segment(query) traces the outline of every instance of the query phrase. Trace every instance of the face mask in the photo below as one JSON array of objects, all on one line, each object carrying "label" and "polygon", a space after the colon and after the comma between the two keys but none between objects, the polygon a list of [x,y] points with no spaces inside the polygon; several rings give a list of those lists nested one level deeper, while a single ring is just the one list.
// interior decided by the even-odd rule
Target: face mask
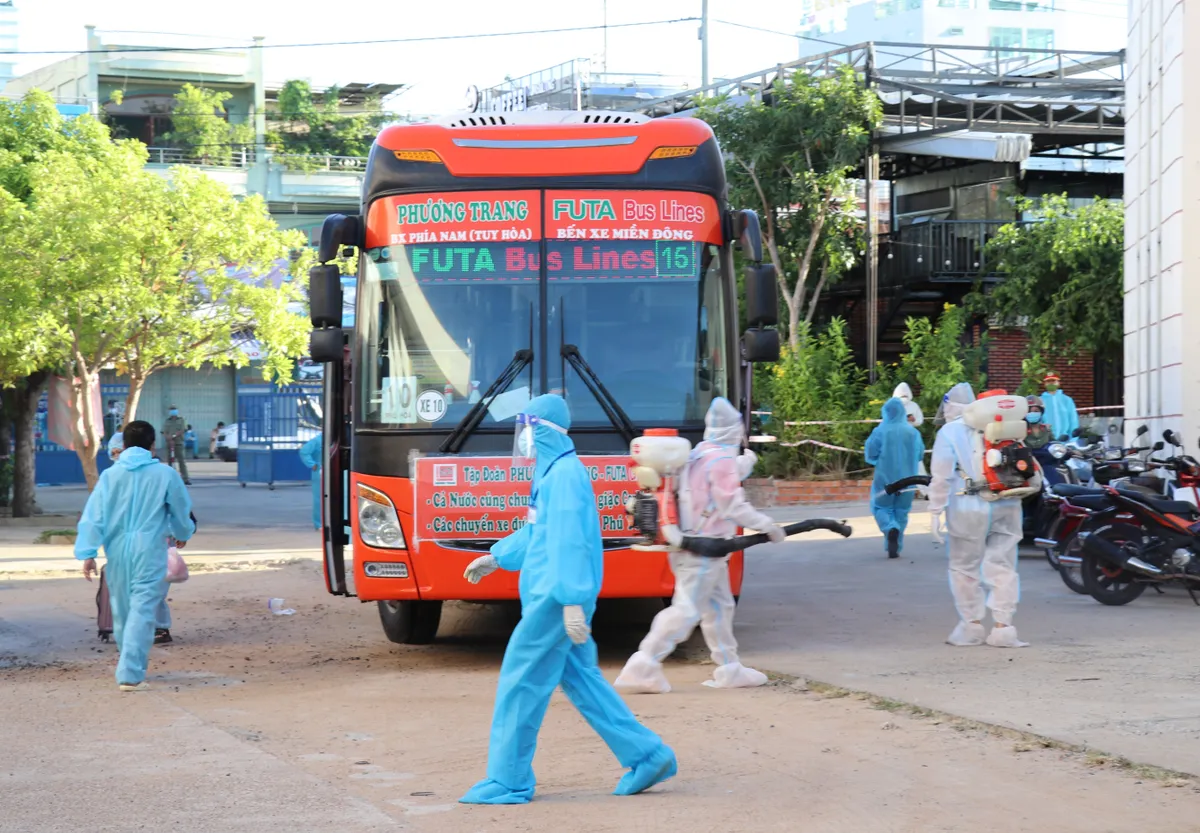
[{"label": "face mask", "polygon": [[169,415],[172,416],[178,416],[180,412],[176,409],[172,409],[170,410],[169,411]]},{"label": "face mask", "polygon": [[528,426],[518,435],[518,445],[521,456],[532,459],[536,457],[536,445],[534,441],[533,428]]},{"label": "face mask", "polygon": [[1037,412],[1032,412],[1027,415],[1026,420],[1031,424],[1039,424],[1042,420],[1042,414]]}]

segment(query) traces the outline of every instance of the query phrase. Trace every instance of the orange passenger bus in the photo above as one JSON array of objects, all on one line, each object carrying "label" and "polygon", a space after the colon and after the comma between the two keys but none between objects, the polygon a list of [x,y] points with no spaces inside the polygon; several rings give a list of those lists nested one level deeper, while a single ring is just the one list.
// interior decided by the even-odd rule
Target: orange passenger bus
[{"label": "orange passenger bus", "polygon": [[[425,643],[434,639],[444,600],[492,601],[518,598],[518,576],[500,570],[474,586],[462,578],[466,564],[524,523],[532,470],[514,466],[511,453],[514,418],[533,395],[559,391],[572,411],[571,435],[594,483],[607,556],[601,597],[671,597],[674,582],[664,553],[630,549],[639,537],[625,518],[624,502],[636,489],[627,468],[630,441],[645,428],[673,428],[694,443],[701,438],[705,412],[714,397],[725,396],[749,413],[750,362],[777,359],[775,272],[763,266],[757,216],[727,209],[723,160],[709,126],[691,118],[654,119],[619,113],[548,112],[467,116],[438,123],[388,127],[377,137],[367,162],[361,215],[327,217],[310,283],[311,355],[325,365],[324,567],[329,592],[378,602],[385,634],[396,643]],[[342,292],[336,258],[352,255],[358,249],[354,327],[342,328]],[[731,243],[735,238],[745,251],[748,329],[741,337]],[[740,592],[742,561],[739,553],[730,562],[734,592]]]}]

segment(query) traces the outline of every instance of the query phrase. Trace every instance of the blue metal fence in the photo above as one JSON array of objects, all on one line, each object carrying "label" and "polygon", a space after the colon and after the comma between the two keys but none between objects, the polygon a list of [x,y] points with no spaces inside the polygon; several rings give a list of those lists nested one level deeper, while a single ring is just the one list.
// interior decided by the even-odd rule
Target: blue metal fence
[{"label": "blue metal fence", "polygon": [[312,473],[300,462],[299,449],[303,443],[320,434],[322,422],[321,405],[321,387],[310,384],[297,384],[280,387],[267,385],[243,386],[238,391],[238,478],[243,486],[248,483],[265,483],[272,488],[276,482],[309,481]]}]

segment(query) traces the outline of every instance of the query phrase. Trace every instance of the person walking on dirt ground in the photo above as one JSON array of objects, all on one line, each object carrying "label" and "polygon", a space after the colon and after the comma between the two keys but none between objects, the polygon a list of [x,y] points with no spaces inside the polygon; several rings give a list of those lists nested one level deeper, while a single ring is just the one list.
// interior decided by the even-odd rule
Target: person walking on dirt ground
[{"label": "person walking on dirt ground", "polygon": [[602,581],[604,560],[599,516],[589,474],[576,455],[574,443],[567,435],[571,420],[565,400],[549,393],[532,399],[518,418],[513,464],[534,469],[527,521],[519,530],[496,543],[490,553],[473,560],[463,576],[474,584],[498,569],[520,572],[521,619],[508,643],[500,671],[488,752],[487,775],[458,800],[467,804],[527,804],[534,796],[536,781],[532,765],[541,725],[554,690],[559,686],[628,772],[619,780],[614,795],[635,795],[677,774],[675,754],[656,733],[642,725],[601,673],[590,625]]},{"label": "person walking on dirt ground", "polygon": [[185,458],[185,436],[187,429],[187,425],[176,406],[171,404],[168,413],[168,417],[163,428],[163,441],[173,462],[178,465],[180,474],[185,485],[191,485]]},{"label": "person walking on dirt ground", "polygon": [[[728,567],[728,557],[713,559],[682,550],[669,553],[670,566],[675,578],[675,591],[670,605],[656,615],[647,634],[614,683],[618,690],[629,693],[668,693],[671,689],[663,671],[663,660],[699,626],[717,667],[707,686],[718,688],[746,688],[764,685],[769,679],[760,671],[742,665],[732,627],[735,609]],[[742,416],[726,398],[715,398],[706,414],[704,439],[692,452],[679,480],[688,490],[681,489],[679,503],[681,526],[688,534],[720,538],[731,537],[739,526],[762,530],[775,544],[786,539],[784,530],[748,502],[741,483],[752,467],[740,466],[745,431]]]},{"label": "person walking on dirt ground", "polygon": [[117,687],[124,692],[147,690],[145,679],[150,649],[154,641],[157,611],[169,588],[166,581],[168,536],[175,539],[181,549],[197,529],[191,517],[191,499],[178,474],[152,457],[155,435],[152,425],[140,420],[129,423],[123,432],[124,448],[116,462],[102,473],[96,487],[88,499],[78,525],[74,556],[83,563],[83,576],[90,582],[96,571],[96,555],[103,546],[107,560],[106,573],[113,618],[113,631],[120,654],[116,672]]}]

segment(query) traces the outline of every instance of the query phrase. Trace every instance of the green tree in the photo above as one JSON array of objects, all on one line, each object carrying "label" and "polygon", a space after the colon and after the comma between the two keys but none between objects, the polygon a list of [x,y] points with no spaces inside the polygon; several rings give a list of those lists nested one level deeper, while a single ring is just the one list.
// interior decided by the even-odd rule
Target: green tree
[{"label": "green tree", "polygon": [[1028,222],[1003,226],[987,246],[986,257],[1005,277],[988,290],[978,289],[967,299],[972,309],[986,315],[998,325],[1027,330],[1032,354],[1068,358],[1079,351],[1089,351],[1101,359],[1115,359],[1123,354],[1123,291],[1124,209],[1121,203],[1100,198],[1081,208],[1071,208],[1065,195],[1053,195],[1036,200],[1018,199],[1017,207],[1031,216]]},{"label": "green tree", "polygon": [[777,271],[781,293],[787,306],[789,346],[795,351],[802,342],[800,323],[811,320],[822,290],[855,262],[863,249],[863,224],[859,221],[849,174],[863,162],[873,131],[881,121],[881,102],[851,67],[845,67],[823,77],[800,71],[776,82],[770,92],[770,103],[754,101],[740,106],[721,99],[702,107],[699,115],[711,124],[725,154],[731,202],[740,206],[755,206],[762,216],[765,247]]},{"label": "green tree", "polygon": [[376,98],[368,98],[355,113],[345,114],[342,110],[340,90],[336,87],[329,88],[322,95],[323,102],[318,104],[309,83],[301,80],[288,80],[279,93],[278,112],[268,115],[271,126],[267,142],[277,150],[276,159],[292,169],[307,170],[322,166],[324,162],[313,158],[327,156],[366,157],[381,126],[394,118],[383,111],[381,102]]},{"label": "green tree", "polygon": [[914,391],[914,397],[927,417],[923,430],[930,441],[935,431],[932,420],[946,392],[960,382],[968,382],[977,394],[985,388],[986,378],[983,369],[986,351],[985,346],[973,344],[969,336],[970,317],[963,308],[947,304],[937,324],[926,318],[907,318],[904,339],[906,350],[899,362],[891,365],[881,364],[877,366],[877,381],[869,388],[868,395],[872,408],[877,408],[890,398],[896,386],[902,382],[907,382]]},{"label": "green tree", "polygon": [[[38,400],[56,364],[59,347],[51,334],[38,330],[33,322],[45,299],[31,276],[18,276],[16,281],[0,262],[0,387],[0,417],[7,427],[0,434],[0,455],[8,455],[7,425],[11,419],[13,459],[1,464],[10,472],[12,513],[17,517],[27,517],[35,513],[35,423]],[[28,205],[33,195],[31,176],[34,165],[50,153],[100,158],[116,152],[106,129],[91,117],[64,119],[47,93],[34,90],[19,100],[0,100],[0,248],[9,260],[23,231]]]},{"label": "green tree", "polygon": [[0,297],[20,297],[22,327],[16,334],[0,333],[0,355],[11,357],[19,369],[50,368],[71,381],[74,444],[91,487],[97,478],[96,454],[102,437],[102,418],[94,407],[101,369],[114,364],[131,375],[126,419],[134,418],[142,385],[153,372],[167,366],[244,363],[247,359],[233,344],[234,334],[252,327],[267,349],[267,372],[288,380],[292,362],[303,350],[306,330],[300,288],[295,281],[240,280],[235,270],[262,276],[274,270],[299,274],[306,258],[289,259],[289,253],[304,246],[299,232],[279,232],[260,199],[235,200],[224,186],[194,170],[173,168],[169,181],[144,170],[146,149],[137,142],[106,143],[90,155],[52,149],[28,165],[29,199],[23,204],[9,197],[0,263]]},{"label": "green tree", "polygon": [[229,165],[236,151],[239,155],[246,146],[253,146],[255,139],[254,128],[251,122],[229,123],[225,104],[232,96],[230,92],[216,91],[185,83],[175,97],[175,103],[171,113],[172,130],[163,137],[175,146],[188,151],[205,164]]}]

